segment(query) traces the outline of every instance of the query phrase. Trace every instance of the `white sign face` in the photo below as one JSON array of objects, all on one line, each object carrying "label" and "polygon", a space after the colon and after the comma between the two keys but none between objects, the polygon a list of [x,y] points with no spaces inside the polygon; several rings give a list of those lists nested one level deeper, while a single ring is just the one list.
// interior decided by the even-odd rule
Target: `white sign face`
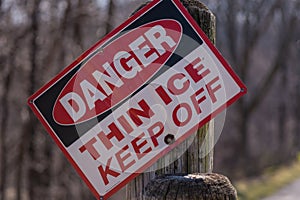
[{"label": "white sign face", "polygon": [[[77,60],[29,99],[29,104],[59,146],[98,199],[106,199],[158,160],[206,123],[213,117],[246,93],[246,88],[229,66],[224,59],[193,20],[178,0],[155,0],[86,52]],[[175,143],[169,144],[165,139],[171,136]],[[168,12],[163,11],[167,6]]]}]

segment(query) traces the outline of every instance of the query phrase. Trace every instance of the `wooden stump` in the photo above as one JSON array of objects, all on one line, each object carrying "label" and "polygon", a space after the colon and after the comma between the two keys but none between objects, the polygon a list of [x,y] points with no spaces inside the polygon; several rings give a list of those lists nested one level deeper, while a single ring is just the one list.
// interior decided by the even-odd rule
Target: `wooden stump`
[{"label": "wooden stump", "polygon": [[147,185],[144,197],[145,200],[237,200],[237,193],[235,189],[232,185],[228,178],[224,176],[219,174],[211,173],[204,174],[198,173],[199,174],[181,175],[165,175],[157,178],[153,180]]}]

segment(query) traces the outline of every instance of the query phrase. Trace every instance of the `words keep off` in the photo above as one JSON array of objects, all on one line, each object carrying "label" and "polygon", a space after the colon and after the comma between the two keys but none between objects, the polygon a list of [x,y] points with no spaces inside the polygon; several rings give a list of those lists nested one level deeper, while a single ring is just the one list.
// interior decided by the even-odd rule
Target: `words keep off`
[{"label": "words keep off", "polygon": [[[165,86],[154,83],[145,88],[145,92],[147,91],[148,95],[141,98],[133,98],[133,106],[127,105],[121,108],[123,114],[117,113],[109,118],[111,121],[105,127],[99,126],[93,130],[94,136],[84,143],[79,149],[83,156],[89,156],[96,161],[102,157],[107,161],[98,166],[98,170],[105,185],[109,184],[108,176],[118,177],[120,173],[128,170],[144,157],[152,152],[159,152],[167,145],[164,141],[164,137],[170,133],[176,135],[178,131],[186,126],[191,128],[196,125],[194,119],[201,116],[203,109],[211,108],[213,103],[217,103],[218,99],[216,93],[222,88],[222,84],[218,76],[213,77],[210,70],[201,63],[201,58],[195,57],[196,58],[184,67],[184,72],[172,74],[167,80]],[[203,86],[194,91],[190,85],[198,85],[202,81]],[[202,80],[209,77],[212,78],[207,82]],[[152,109],[153,105],[158,107]],[[111,167],[113,160],[114,162],[113,167]],[[168,112],[165,116],[161,116]],[[161,107],[156,105],[163,105]]]},{"label": "words keep off", "polygon": [[[222,82],[216,69],[209,65],[215,65],[201,45],[173,66],[161,74],[157,78],[120,106],[114,109],[105,119],[101,121],[79,140],[76,145],[72,146],[69,152],[75,152],[73,156],[83,172],[88,176],[97,173],[101,179],[101,185],[109,190],[111,182],[115,184],[115,179],[122,179],[124,172],[134,172],[154,157],[161,153],[169,145],[164,142],[165,135],[171,134],[178,138],[188,131],[198,126],[199,121],[211,114],[211,110],[223,103],[224,94]],[[60,103],[74,122],[84,116],[88,109],[93,109],[97,106],[97,102],[108,98],[112,101],[118,93],[113,94],[118,87],[123,87],[132,79],[142,78],[143,83],[148,76],[141,77],[141,71],[158,64],[157,70],[165,64],[158,60],[162,57],[173,52],[179,40],[178,33],[167,34],[171,32],[163,26],[153,26],[153,28],[147,29],[145,33],[129,44],[131,50],[127,52],[117,53],[112,58],[118,58],[121,54],[125,57],[111,60],[111,64],[97,65],[97,69],[91,73],[97,81],[95,85],[84,78],[80,83],[81,94],[73,91],[61,96]],[[179,30],[181,36],[181,28],[176,21],[172,21],[173,25]],[[102,70],[104,79],[99,77]]]}]

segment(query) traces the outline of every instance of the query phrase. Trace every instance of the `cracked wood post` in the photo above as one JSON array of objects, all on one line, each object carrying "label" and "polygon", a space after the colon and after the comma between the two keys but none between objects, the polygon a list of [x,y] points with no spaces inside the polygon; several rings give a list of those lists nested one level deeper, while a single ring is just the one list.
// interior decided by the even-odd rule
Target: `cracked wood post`
[{"label": "cracked wood post", "polygon": [[227,177],[219,174],[214,174],[210,173],[206,174],[201,173],[194,173],[196,174],[185,175],[187,176],[179,175],[167,175],[159,177],[153,180],[147,185],[145,194],[144,195],[144,200],[208,200],[237,200],[237,192]]},{"label": "cracked wood post", "polygon": [[[156,168],[161,167],[163,168],[155,172],[150,172],[144,173],[140,175],[134,180],[129,183],[126,187],[126,200],[142,200],[146,198],[142,196],[145,192],[146,185],[158,175],[168,174],[185,173],[183,174],[192,173],[208,173],[212,172],[213,166],[213,155],[214,133],[214,125],[213,120],[205,125],[201,128],[186,141],[181,144],[171,152],[163,158],[162,158],[155,164]],[[216,26],[216,21],[215,17],[211,11],[204,5],[197,0],[180,0],[192,16],[211,41],[215,44]],[[178,153],[182,152],[186,151],[180,158],[168,166],[166,166],[167,159],[178,155]],[[144,6],[142,5],[139,9]]]}]

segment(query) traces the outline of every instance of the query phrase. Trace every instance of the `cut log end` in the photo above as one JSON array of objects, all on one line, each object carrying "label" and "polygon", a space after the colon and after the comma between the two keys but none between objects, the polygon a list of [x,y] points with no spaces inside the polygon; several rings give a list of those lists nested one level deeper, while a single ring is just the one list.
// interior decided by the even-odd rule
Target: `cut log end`
[{"label": "cut log end", "polygon": [[231,183],[228,178],[222,175],[213,173],[208,173],[204,174],[198,173],[197,174],[183,175],[166,175],[158,177],[150,182],[145,189],[144,200],[162,200],[166,199],[171,200],[237,200],[237,194],[236,190]]}]

